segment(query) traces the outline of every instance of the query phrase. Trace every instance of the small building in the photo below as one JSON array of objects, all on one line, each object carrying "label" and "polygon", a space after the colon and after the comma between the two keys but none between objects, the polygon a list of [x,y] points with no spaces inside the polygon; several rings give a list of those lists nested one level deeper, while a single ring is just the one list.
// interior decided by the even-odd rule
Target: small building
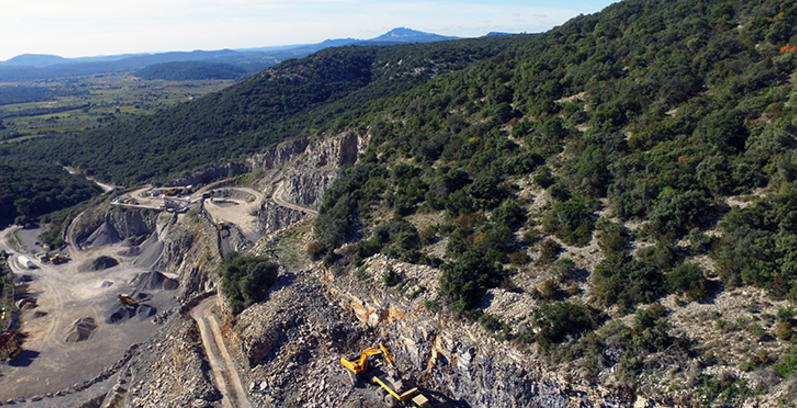
[{"label": "small building", "polygon": [[34,269],[37,267],[36,266],[32,260],[25,256],[19,254],[18,259],[19,263],[23,266],[28,269]]}]

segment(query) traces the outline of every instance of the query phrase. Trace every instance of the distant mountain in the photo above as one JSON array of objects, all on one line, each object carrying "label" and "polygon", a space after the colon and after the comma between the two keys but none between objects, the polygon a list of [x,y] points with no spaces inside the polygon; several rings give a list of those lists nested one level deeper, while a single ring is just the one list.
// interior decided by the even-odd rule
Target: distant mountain
[{"label": "distant mountain", "polygon": [[19,66],[40,67],[58,64],[66,62],[68,60],[60,56],[43,54],[23,54],[12,58],[0,64],[11,66]]},{"label": "distant mountain", "polygon": [[183,62],[190,61],[217,64],[230,64],[250,75],[288,59],[301,58],[326,48],[353,45],[389,45],[415,43],[424,43],[451,40],[456,38],[418,31],[403,27],[394,29],[380,36],[370,39],[360,39],[350,38],[330,39],[314,44],[306,44],[252,48],[234,50],[228,49],[208,51],[199,50],[188,52],[170,52],[150,54],[134,54],[73,58],[67,58],[51,55],[41,55],[25,54],[0,63],[0,82],[4,81],[8,82],[78,76],[112,72],[128,72],[142,69],[151,65],[175,62]]},{"label": "distant mountain", "polygon": [[483,36],[486,37],[491,37],[500,36],[513,35],[512,33],[498,32],[490,32]]},{"label": "distant mountain", "polygon": [[391,43],[421,43],[443,41],[457,39],[458,37],[443,36],[436,34],[423,32],[402,27],[392,29],[392,30],[380,36],[366,41],[370,42]]}]

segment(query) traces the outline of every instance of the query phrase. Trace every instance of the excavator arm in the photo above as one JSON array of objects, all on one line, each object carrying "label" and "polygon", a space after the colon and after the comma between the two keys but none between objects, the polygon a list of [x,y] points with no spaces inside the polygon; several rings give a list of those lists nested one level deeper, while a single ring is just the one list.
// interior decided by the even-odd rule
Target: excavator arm
[{"label": "excavator arm", "polygon": [[385,358],[392,367],[393,365],[393,360],[391,356],[384,345],[380,343],[378,348],[376,347],[371,347],[361,352],[358,359],[357,354],[355,354],[348,356],[341,356],[341,364],[350,370],[355,374],[358,375],[368,370],[369,366],[369,358],[374,355],[383,354]]}]

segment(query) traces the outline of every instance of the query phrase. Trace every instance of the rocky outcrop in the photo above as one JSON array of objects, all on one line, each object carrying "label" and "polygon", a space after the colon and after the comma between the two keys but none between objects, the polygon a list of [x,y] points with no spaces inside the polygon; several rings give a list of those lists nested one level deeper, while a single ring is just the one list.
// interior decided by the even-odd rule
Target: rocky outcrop
[{"label": "rocky outcrop", "polygon": [[249,172],[252,168],[251,163],[240,161],[233,162],[227,161],[218,163],[205,167],[187,172],[183,174],[175,180],[170,181],[169,184],[176,185],[202,185],[210,183],[214,181],[232,177]]},{"label": "rocky outcrop", "polygon": [[201,209],[196,208],[187,213],[178,221],[165,225],[159,235],[163,245],[162,254],[154,268],[170,278],[177,279],[180,283],[182,296],[189,296],[193,293],[202,291],[215,286],[214,279],[219,267],[221,251],[217,228],[207,217],[203,215]]},{"label": "rocky outcrop", "polygon": [[294,224],[307,216],[308,212],[278,204],[279,200],[313,211],[319,208],[325,192],[332,184],[342,166],[353,164],[366,147],[369,139],[368,135],[349,131],[327,138],[314,140],[308,137],[300,137],[282,143],[273,150],[253,157],[250,161],[253,167],[262,173],[261,189],[280,197],[265,200],[258,214],[258,228],[267,234]]},{"label": "rocky outcrop", "polygon": [[260,211],[258,221],[258,228],[263,231],[267,232],[274,232],[288,227],[300,221],[305,218],[307,214],[304,212],[281,206],[272,202],[265,205]]},{"label": "rocky outcrop", "polygon": [[175,316],[159,335],[141,346],[138,352],[123,369],[123,374],[113,391],[106,396],[106,403],[114,402],[121,407],[209,407],[213,401],[217,401],[221,397],[209,376],[210,369],[204,355],[198,329],[187,317]]}]

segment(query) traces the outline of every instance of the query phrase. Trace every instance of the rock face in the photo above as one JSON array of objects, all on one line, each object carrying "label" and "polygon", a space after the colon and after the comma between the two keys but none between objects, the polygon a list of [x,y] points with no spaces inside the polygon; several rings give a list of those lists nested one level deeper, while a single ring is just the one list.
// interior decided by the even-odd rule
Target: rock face
[{"label": "rock face", "polygon": [[250,163],[242,162],[222,162],[196,170],[191,171],[184,174],[180,177],[170,182],[174,185],[200,185],[209,183],[213,181],[236,176],[251,171],[251,167]]},{"label": "rock face", "polygon": [[258,213],[258,226],[264,233],[270,233],[289,226],[308,216],[308,212],[278,204],[280,200],[305,209],[316,210],[320,207],[323,194],[331,185],[342,166],[354,163],[367,146],[370,136],[349,131],[317,141],[312,140],[308,137],[300,137],[282,143],[273,150],[253,157],[250,161],[252,167],[261,173],[261,187],[272,195],[272,199],[266,200]]}]

